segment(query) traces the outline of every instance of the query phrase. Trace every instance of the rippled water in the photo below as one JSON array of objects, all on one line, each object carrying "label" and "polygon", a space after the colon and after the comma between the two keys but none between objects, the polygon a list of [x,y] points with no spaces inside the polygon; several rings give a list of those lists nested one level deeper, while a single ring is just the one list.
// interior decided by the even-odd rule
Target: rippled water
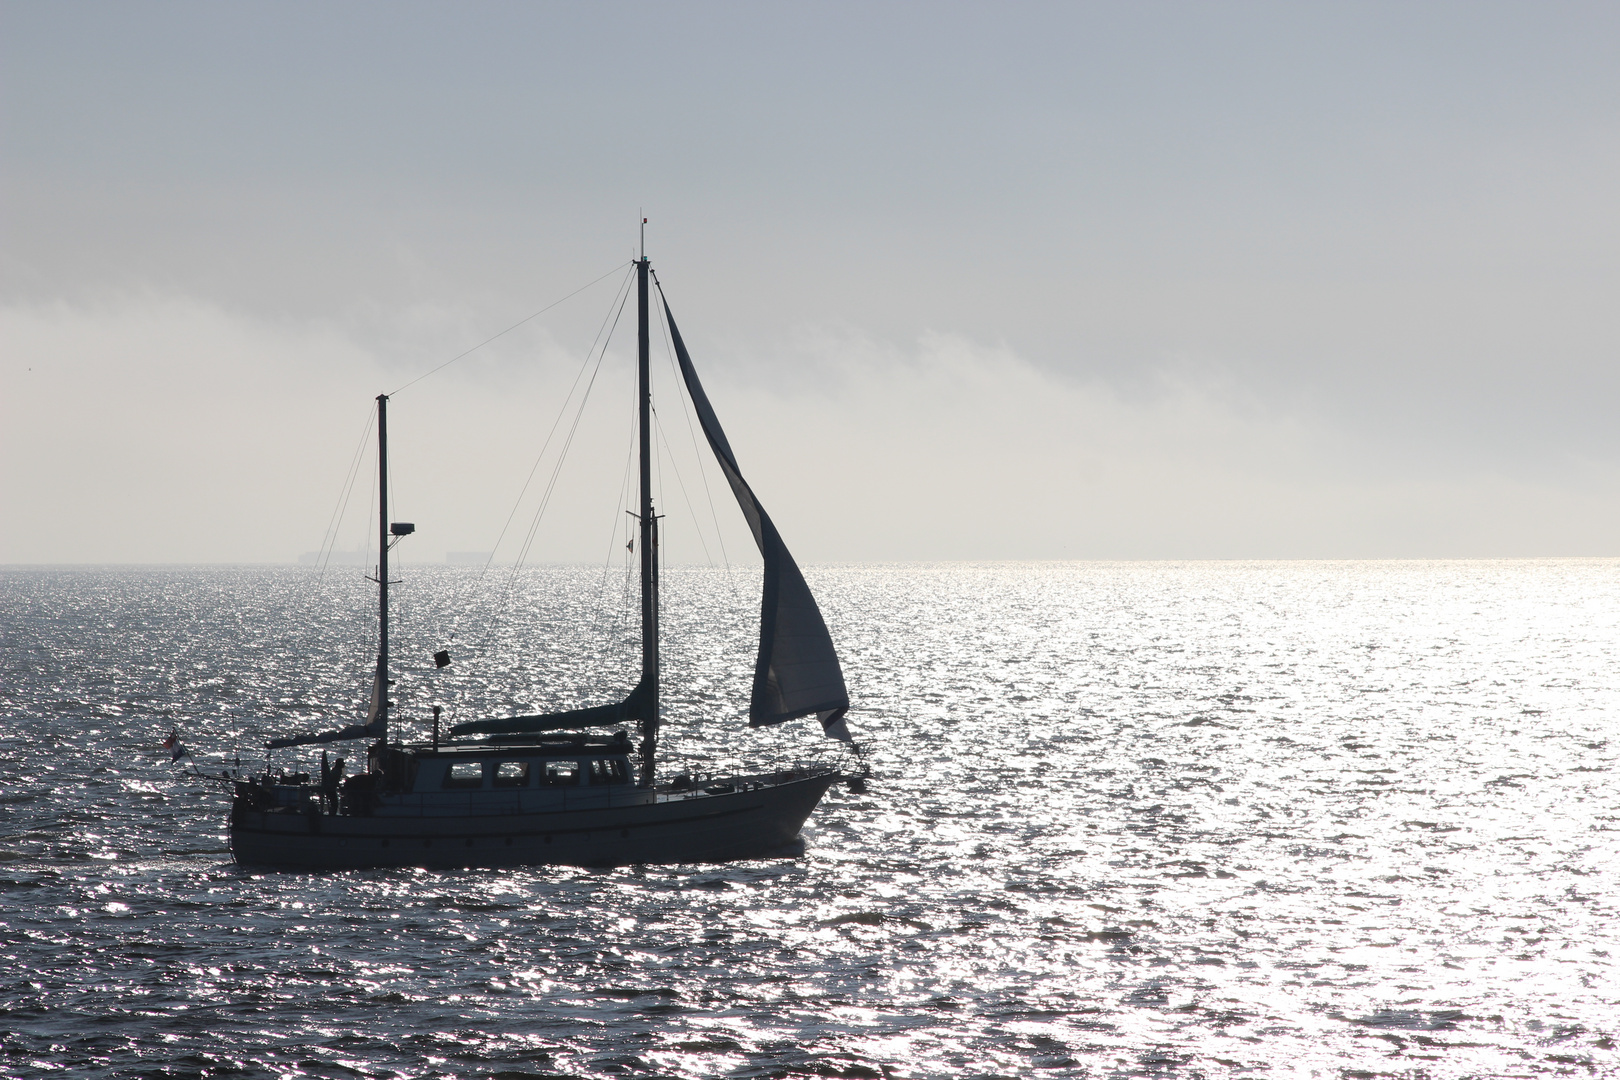
[{"label": "rippled water", "polygon": [[[1620,564],[1611,561],[1432,563],[1013,564],[821,568],[809,574],[839,643],[875,780],[864,796],[836,789],[811,820],[802,857],[726,866],[304,875],[243,873],[228,860],[223,794],[178,777],[157,742],[176,723],[206,766],[238,753],[256,767],[264,737],[351,717],[361,701],[372,614],[358,570],[247,569],[0,570],[0,1075],[165,1076],[1408,1076],[1620,1075],[1620,777]],[[547,568],[508,578],[446,568],[408,572],[400,607],[400,713],[418,718],[437,699],[455,720],[498,708],[587,704],[628,688],[633,657],[620,576]],[[744,729],[756,577],[744,571],[670,570],[667,629],[671,764],[715,759],[718,769],[829,752],[804,721],[776,734]],[[458,663],[435,674],[426,654],[448,642]]]}]

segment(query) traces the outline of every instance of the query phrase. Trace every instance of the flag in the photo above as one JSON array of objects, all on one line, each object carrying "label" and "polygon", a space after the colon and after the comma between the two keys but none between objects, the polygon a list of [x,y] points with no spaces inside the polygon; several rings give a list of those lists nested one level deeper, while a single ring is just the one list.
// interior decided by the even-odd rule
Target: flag
[{"label": "flag", "polygon": [[171,729],[170,734],[162,741],[162,746],[171,751],[171,763],[178,761],[182,756],[189,756],[189,752],[178,735],[177,729]]}]

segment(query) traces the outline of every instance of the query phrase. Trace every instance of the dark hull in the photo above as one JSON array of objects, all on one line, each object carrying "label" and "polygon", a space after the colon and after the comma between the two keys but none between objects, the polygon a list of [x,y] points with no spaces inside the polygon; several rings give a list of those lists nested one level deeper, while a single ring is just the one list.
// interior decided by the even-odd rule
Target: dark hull
[{"label": "dark hull", "polygon": [[303,870],[327,870],[378,867],[494,867],[524,865],[614,866],[641,863],[718,862],[766,856],[790,843],[838,774],[830,772],[728,793],[680,795],[632,805],[483,816],[360,816],[307,814],[239,808],[232,813],[230,836],[234,856],[241,865]]}]

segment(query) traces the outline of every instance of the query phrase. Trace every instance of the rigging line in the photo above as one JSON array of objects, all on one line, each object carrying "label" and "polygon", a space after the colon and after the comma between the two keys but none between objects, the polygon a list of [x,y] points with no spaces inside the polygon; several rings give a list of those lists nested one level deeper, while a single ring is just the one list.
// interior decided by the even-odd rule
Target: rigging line
[{"label": "rigging line", "polygon": [[518,328],[607,278],[620,268],[616,265],[613,269],[556,301],[536,311],[489,338],[454,356],[391,392],[389,396],[395,395],[412,386]]},{"label": "rigging line", "polygon": [[[574,380],[554,422],[502,529],[490,557],[485,564],[485,571],[493,561],[527,490],[562,419],[566,414],[569,403],[580,380],[591,363],[591,355],[595,350],[610,317],[616,309],[621,310],[628,297],[627,288],[633,274],[633,266],[626,276],[614,298],[615,304],[610,306],[608,315],[604,317],[603,323]],[[624,293],[624,300],[620,300],[620,293]]]},{"label": "rigging line", "polygon": [[631,467],[636,443],[634,427],[637,402],[632,394],[630,400],[630,437],[628,441],[625,465],[621,475],[621,486],[614,505],[613,523],[610,529],[609,543],[604,563],[604,571],[597,588],[596,604],[598,611],[603,613],[603,618],[610,622],[614,617],[608,606],[602,602],[612,568],[620,523],[626,515],[627,492],[630,482]]},{"label": "rigging line", "polygon": [[[478,574],[470,581],[464,581],[457,591],[454,622],[450,623],[450,641],[457,641],[462,625],[462,615],[467,613],[467,606],[461,602],[467,588],[482,585],[497,555],[501,554],[501,544],[512,525],[512,521],[517,516],[518,508],[523,506],[523,495],[528,495],[528,487],[535,482],[535,475],[539,470],[539,462],[546,460],[546,452],[557,433],[557,427],[561,426],[562,420],[569,412],[569,404],[573,399],[573,392],[577,390],[586,368],[590,368],[591,356],[596,350],[596,345],[602,343],[604,356],[608,348],[603,341],[603,333],[615,311],[622,311],[625,301],[629,300],[630,281],[635,273],[634,266],[625,271],[624,279],[614,293],[614,300],[608,304],[608,313],[604,314],[603,321],[596,329],[596,337],[591,339],[591,347],[585,350],[585,356],[577,372],[573,372],[573,382],[569,386],[569,391],[562,398],[562,405],[557,408],[557,417],[551,421],[551,428],[546,434],[546,438],[535,456],[535,463],[528,468],[528,476],[523,477],[523,488],[518,490],[517,499],[512,500],[512,507],[491,550],[488,557],[478,570]],[[496,612],[489,626],[483,629],[494,634],[496,620],[501,618],[513,587],[517,581],[517,573],[523,565],[523,557],[521,553],[512,565],[512,571],[496,605]],[[597,357],[596,366],[601,369],[601,356]],[[620,299],[620,292],[625,294]],[[595,381],[595,374],[590,378]]]},{"label": "rigging line", "polygon": [[590,379],[582,393],[571,427],[564,441],[539,507],[532,522],[514,570],[514,581],[516,572],[526,558],[537,532],[539,524],[547,507],[569,450],[576,433],[592,388],[601,368],[613,332],[616,328],[629,294],[626,292],[601,347]]},{"label": "rigging line", "polygon": [[[378,481],[376,469],[368,470],[370,477],[370,482],[366,504],[369,508],[376,506],[377,486]],[[364,551],[366,546],[365,538],[369,530],[367,515],[362,514],[361,519],[368,527],[366,533],[362,533],[362,540],[358,546],[359,550]]]},{"label": "rigging line", "polygon": [[[696,526],[698,519],[696,513],[684,484],[684,479],[680,473],[674,458],[673,451],[662,428],[661,420],[654,410],[654,425],[660,439],[669,455],[672,470],[676,476],[678,484],[689,511],[693,518]],[[699,526],[696,530],[705,554],[707,564],[712,568],[712,559]]]},{"label": "rigging line", "polygon": [[[685,394],[677,393],[677,397],[681,402],[703,485],[711,514],[711,519],[716,530],[718,544],[722,553],[723,563],[730,581],[730,565],[710,488],[707,481],[707,471],[703,466],[703,455],[697,444],[691,416],[691,407]],[[676,377],[677,387],[684,384],[677,366],[666,319],[660,319],[659,324],[662,331],[666,347],[666,356]],[[660,298],[662,292],[660,283]]]},{"label": "rigging line", "polygon": [[[490,553],[475,579],[475,583],[483,582],[500,549],[502,543],[553,439],[586,370],[591,364],[591,358],[600,342],[604,354],[607,347],[602,338],[611,317],[616,325],[615,311],[621,311],[628,297],[629,284],[634,274],[633,264],[626,272],[591,345],[565,397],[519,493]],[[521,555],[516,561],[498,602],[492,624],[503,615],[523,559]],[[452,640],[456,640],[462,613],[459,609],[451,633]],[[487,628],[491,634],[496,629],[493,625]],[[597,363],[598,369],[602,360],[599,356]]]},{"label": "rigging line", "polygon": [[[626,288],[604,338],[599,334],[601,345],[591,377],[582,394],[569,431],[559,452],[559,456],[511,572],[493,623],[497,623],[504,615],[516,585],[519,574],[530,550],[569,449],[576,433],[592,388],[601,368],[609,343],[630,294]],[[537,457],[535,468],[540,464]]]},{"label": "rigging line", "polygon": [[618,527],[626,509],[627,499],[626,494],[630,481],[631,470],[635,449],[634,419],[636,403],[632,397],[631,422],[631,435],[627,449],[626,461],[621,480],[621,487],[615,505],[614,525],[610,533],[609,547],[604,569],[604,583],[611,566],[618,534]]},{"label": "rigging line", "polygon": [[[740,603],[735,577],[724,542],[724,534],[718,522],[718,517],[704,465],[704,455],[697,447],[692,418],[692,406],[688,403],[686,394],[676,393],[681,401],[690,437],[697,458],[699,471],[721,552],[727,587],[734,604]],[[653,279],[665,308],[665,317],[659,320],[666,347],[666,355],[673,369],[676,363],[673,345],[670,339],[667,299],[664,295],[661,283],[653,272]],[[684,386],[684,380],[676,370],[676,379],[678,386]]]},{"label": "rigging line", "polygon": [[[620,522],[624,516],[626,493],[629,483],[631,463],[635,446],[634,429],[634,420],[637,402],[631,396],[631,437],[628,444],[625,466],[621,476],[621,487],[616,498],[603,574],[597,584],[594,606],[597,613],[596,626],[600,630],[604,624],[612,623],[614,616],[603,600],[611,568]],[[608,631],[611,640],[613,627],[609,626]]]},{"label": "rigging line", "polygon": [[[402,520],[399,510],[396,477],[398,470],[390,469],[388,477],[389,520],[390,524],[396,520]],[[397,538],[389,543],[391,544],[398,543]]]},{"label": "rigging line", "polygon": [[[619,556],[622,560],[620,577],[621,591],[618,610],[618,635],[615,639],[621,651],[621,659],[630,660],[635,654],[636,639],[632,631],[632,622],[638,606],[632,600],[634,550],[634,535],[626,522],[626,541]],[[635,517],[633,505],[636,498],[632,470],[637,448],[639,396],[632,393],[630,400],[629,434],[621,509],[627,517]]]},{"label": "rigging line", "polygon": [[[652,446],[653,466],[653,475],[652,479],[655,485],[657,497],[656,504],[664,504],[663,495],[664,491],[662,473],[663,455],[657,453],[657,446],[654,442]],[[651,383],[651,372],[649,369],[649,414],[656,426],[657,409],[653,394]],[[657,516],[655,512],[653,526],[655,535],[657,535]],[[664,545],[658,543],[655,547],[655,557]]]},{"label": "rigging line", "polygon": [[574,419],[559,451],[559,455],[549,476],[538,506],[522,544],[512,573],[514,578],[526,560],[537,534],[538,528],[554,491],[567,455],[583,414],[595,376],[600,367],[600,357],[597,365],[576,410]]},{"label": "rigging line", "polygon": [[368,418],[340,490],[338,500],[328,524],[317,559],[319,570],[318,581],[322,580],[335,548],[343,519],[346,513],[371,428],[373,416],[368,409]]},{"label": "rigging line", "polygon": [[338,529],[352,494],[352,490],[375,415],[375,408],[368,408],[367,421],[353,456],[332,515],[329,521],[317,559],[318,572],[317,585],[322,581],[336,543]]}]

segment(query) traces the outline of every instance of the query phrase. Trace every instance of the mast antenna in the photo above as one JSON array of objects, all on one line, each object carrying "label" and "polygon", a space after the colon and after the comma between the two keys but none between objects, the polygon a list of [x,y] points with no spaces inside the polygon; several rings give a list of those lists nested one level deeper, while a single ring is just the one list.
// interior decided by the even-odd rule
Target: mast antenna
[{"label": "mast antenna", "polygon": [[640,251],[641,259],[645,260],[645,227],[648,220],[646,216],[641,216],[640,235]]}]

